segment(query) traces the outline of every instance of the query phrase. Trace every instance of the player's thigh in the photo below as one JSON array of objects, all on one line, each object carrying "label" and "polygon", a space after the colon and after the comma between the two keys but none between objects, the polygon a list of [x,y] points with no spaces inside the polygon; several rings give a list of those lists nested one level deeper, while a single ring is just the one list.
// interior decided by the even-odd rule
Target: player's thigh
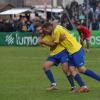
[{"label": "player's thigh", "polygon": [[69,66],[68,62],[69,60],[69,56],[67,52],[65,51],[64,55],[62,56],[61,57],[59,60],[61,64],[63,70],[68,70],[68,66]]},{"label": "player's thigh", "polygon": [[69,70],[69,68],[67,67],[69,67],[67,62],[66,62],[62,64],[61,63],[62,69],[65,73],[70,73]]}]

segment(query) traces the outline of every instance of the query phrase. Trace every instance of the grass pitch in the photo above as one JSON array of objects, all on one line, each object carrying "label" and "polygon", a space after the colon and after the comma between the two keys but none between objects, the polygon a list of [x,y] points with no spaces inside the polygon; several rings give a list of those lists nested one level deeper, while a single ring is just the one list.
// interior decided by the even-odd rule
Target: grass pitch
[{"label": "grass pitch", "polygon": [[[43,72],[42,67],[42,65],[43,61],[47,58],[48,54],[47,50],[43,48],[39,47],[0,47],[0,100],[100,100],[100,82],[98,82],[86,76],[82,75],[81,75],[84,79],[85,80],[87,85],[92,90],[88,93],[72,93],[68,90],[70,89],[69,86],[68,82],[65,76],[62,71],[61,67],[59,66],[55,68],[55,67],[52,68],[55,78],[57,82],[58,90],[50,92],[46,91],[47,86],[48,88],[49,82]],[[95,48],[90,50],[90,52],[85,54],[85,61],[87,68],[89,68],[93,70],[99,74],[100,76],[100,48]]]}]

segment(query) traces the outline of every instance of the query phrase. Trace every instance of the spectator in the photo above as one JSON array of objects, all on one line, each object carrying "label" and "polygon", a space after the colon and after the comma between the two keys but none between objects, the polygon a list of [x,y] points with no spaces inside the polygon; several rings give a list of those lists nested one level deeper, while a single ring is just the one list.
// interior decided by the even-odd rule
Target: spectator
[{"label": "spectator", "polygon": [[98,20],[94,19],[94,21],[92,23],[92,30],[99,30],[99,24]]},{"label": "spectator", "polygon": [[100,4],[98,4],[98,6],[96,8],[95,14],[97,19],[99,19],[100,17]]},{"label": "spectator", "polygon": [[0,20],[0,32],[4,32],[4,21],[2,20]]},{"label": "spectator", "polygon": [[28,21],[27,24],[28,30],[29,32],[33,32],[34,34],[34,24],[30,21]]}]

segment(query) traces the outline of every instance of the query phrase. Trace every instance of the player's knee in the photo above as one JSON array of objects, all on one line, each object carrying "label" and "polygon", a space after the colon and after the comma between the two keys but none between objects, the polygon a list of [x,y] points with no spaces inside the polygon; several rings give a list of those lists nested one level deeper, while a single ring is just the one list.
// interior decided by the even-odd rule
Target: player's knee
[{"label": "player's knee", "polygon": [[43,64],[43,70],[49,70],[50,68],[50,66],[46,64]]},{"label": "player's knee", "polygon": [[84,73],[86,70],[86,68],[84,67],[80,67],[79,70],[80,73]]},{"label": "player's knee", "polygon": [[74,77],[77,73],[77,72],[75,68],[74,67],[70,67],[69,69],[70,71],[70,75],[71,73]]},{"label": "player's knee", "polygon": [[84,73],[84,71],[83,70],[79,70],[80,73]]},{"label": "player's knee", "polygon": [[62,68],[65,70],[68,70],[68,64],[66,63],[64,64],[62,64]]},{"label": "player's knee", "polygon": [[43,70],[46,71],[50,69],[49,67],[45,66],[43,66]]}]

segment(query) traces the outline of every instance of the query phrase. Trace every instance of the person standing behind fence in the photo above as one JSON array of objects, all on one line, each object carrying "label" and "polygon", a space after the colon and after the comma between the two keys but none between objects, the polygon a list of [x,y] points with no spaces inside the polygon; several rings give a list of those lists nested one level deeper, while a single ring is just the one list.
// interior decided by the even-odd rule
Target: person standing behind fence
[{"label": "person standing behind fence", "polygon": [[76,28],[79,33],[80,37],[80,42],[83,48],[84,48],[84,40],[86,40],[86,52],[89,52],[90,48],[90,43],[91,33],[89,29],[85,26],[81,25],[80,23],[76,23]]}]

